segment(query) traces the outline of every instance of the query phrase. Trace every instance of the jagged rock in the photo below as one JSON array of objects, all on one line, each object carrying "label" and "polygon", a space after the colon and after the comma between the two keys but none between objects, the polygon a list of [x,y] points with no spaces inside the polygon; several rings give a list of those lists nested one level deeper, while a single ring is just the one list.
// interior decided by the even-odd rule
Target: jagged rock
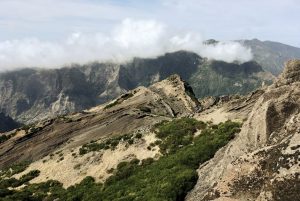
[{"label": "jagged rock", "polygon": [[173,117],[178,117],[185,116],[198,110],[200,105],[193,92],[190,86],[177,75],[174,75],[162,81],[154,84],[148,88],[144,87],[139,87],[120,96],[116,99],[106,104],[98,106],[80,113],[64,116],[60,116],[53,119],[41,121],[27,129],[25,135],[23,130],[18,131],[15,137],[7,141],[0,145],[0,168],[10,165],[19,161],[35,161],[62,147],[75,148],[91,141],[100,139],[109,136],[113,136],[131,133],[135,130],[150,126],[163,120],[167,120]]},{"label": "jagged rock", "polygon": [[285,65],[284,71],[283,72],[279,77],[276,83],[279,84],[290,84],[294,82],[299,82],[300,80],[300,61],[298,60],[289,60]]},{"label": "jagged rock", "polygon": [[299,122],[300,110],[300,82],[299,61],[294,60],[287,63],[285,70],[276,83],[265,90],[256,101],[248,118],[241,130],[240,134],[230,143],[226,147],[219,151],[213,159],[199,168],[199,180],[193,191],[188,195],[187,200],[275,200],[300,200],[300,180],[299,176],[300,168],[299,164],[300,150],[299,142],[300,142]]},{"label": "jagged rock", "polygon": [[201,99],[199,101],[202,107],[202,109],[206,110],[207,109],[208,109],[213,106],[217,104],[219,100],[219,97],[208,96],[208,97]]}]

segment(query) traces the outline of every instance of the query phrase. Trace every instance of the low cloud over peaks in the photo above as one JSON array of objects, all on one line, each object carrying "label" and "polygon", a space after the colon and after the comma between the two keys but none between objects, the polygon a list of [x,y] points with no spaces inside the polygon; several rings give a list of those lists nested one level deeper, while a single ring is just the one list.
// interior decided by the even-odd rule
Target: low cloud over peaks
[{"label": "low cloud over peaks", "polygon": [[211,45],[203,43],[203,39],[199,33],[183,33],[177,34],[172,31],[165,25],[153,20],[139,20],[125,19],[118,25],[111,30],[109,34],[99,33],[88,34],[79,32],[74,33],[64,40],[55,42],[51,41],[43,41],[36,38],[30,38],[18,40],[9,40],[0,42],[0,70],[9,70],[22,67],[39,67],[52,68],[59,67],[71,63],[85,63],[93,61],[113,61],[120,62],[129,60],[135,57],[154,57],[169,52],[181,50],[187,50],[196,52],[201,56],[211,59],[222,60],[228,62],[236,61],[245,62],[252,59],[252,54],[250,49],[243,47],[240,43],[234,42],[221,42]]}]

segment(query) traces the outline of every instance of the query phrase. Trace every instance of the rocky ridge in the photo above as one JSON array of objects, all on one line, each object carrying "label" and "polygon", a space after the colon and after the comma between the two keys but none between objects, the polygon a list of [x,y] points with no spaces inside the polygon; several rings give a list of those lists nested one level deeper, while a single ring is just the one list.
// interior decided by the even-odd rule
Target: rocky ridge
[{"label": "rocky ridge", "polygon": [[[213,158],[200,166],[198,170],[198,181],[195,187],[187,196],[185,200],[299,200],[299,152],[300,94],[300,78],[299,80],[300,61],[294,60],[287,63],[284,71],[273,85],[264,87],[245,96],[231,96],[211,97],[198,101],[191,87],[178,75],[174,75],[160,82],[153,84],[147,88],[142,86],[128,92],[107,103],[81,112],[50,119],[6,133],[13,136],[0,144],[0,168],[7,167],[16,162],[27,161],[32,162],[24,172],[15,176],[20,179],[25,174],[39,169],[40,175],[30,182],[37,183],[53,179],[60,181],[66,187],[78,183],[87,176],[92,176],[98,181],[102,182],[110,176],[111,169],[115,168],[122,162],[134,159],[143,160],[150,157],[156,159],[160,157],[158,146],[150,148],[158,140],[150,128],[156,123],[188,116],[206,122],[219,123],[229,120],[243,122],[243,126],[239,134],[228,144],[217,152]],[[84,145],[109,141],[115,137],[125,136],[135,136],[130,138],[130,144],[120,143],[113,149],[109,149],[99,152],[84,152]],[[195,135],[201,137],[201,131]],[[78,154],[83,153],[79,158]]]},{"label": "rocky ridge", "polygon": [[299,76],[300,64],[300,60],[293,60],[286,63],[285,70],[275,83],[266,89],[262,94],[255,102],[246,122],[244,124],[239,135],[230,143],[226,147],[219,151],[213,159],[200,167],[198,171],[199,175],[198,182],[194,189],[187,198],[187,200],[275,200],[299,200],[299,187],[300,181],[299,174],[300,170],[299,166],[300,158],[299,142],[300,138],[299,128],[300,106],[300,81]]},{"label": "rocky ridge", "polygon": [[[152,145],[158,140],[151,129],[153,125],[159,122],[173,119],[183,117],[200,110],[200,105],[191,87],[177,75],[173,75],[168,78],[149,87],[139,87],[126,93],[107,103],[81,112],[52,119],[41,121],[39,123],[6,133],[7,136],[13,134],[13,137],[3,143],[0,143],[0,168],[3,169],[19,162],[30,161],[29,167],[23,172],[14,177],[18,179],[24,175],[36,170],[40,171],[40,175],[30,182],[37,183],[46,182],[50,179],[61,182],[65,188],[79,183],[88,176],[92,176],[98,182],[104,182],[108,177],[112,175],[112,170],[116,169],[120,163],[136,159],[141,161],[148,158],[158,159],[161,155],[157,146]],[[86,152],[82,152],[83,146],[94,143],[107,143],[115,139],[115,143],[124,137],[127,141],[122,140],[113,148],[100,151]]]}]

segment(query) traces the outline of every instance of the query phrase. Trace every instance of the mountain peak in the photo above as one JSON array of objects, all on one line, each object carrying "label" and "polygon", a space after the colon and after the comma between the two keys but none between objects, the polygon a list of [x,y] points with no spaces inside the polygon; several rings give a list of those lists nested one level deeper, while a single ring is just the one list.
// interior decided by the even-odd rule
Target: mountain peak
[{"label": "mountain peak", "polygon": [[[159,89],[164,92],[167,96],[167,97],[171,95],[175,97],[181,97],[182,100],[185,100],[186,103],[189,102],[189,106],[192,111],[200,105],[200,104],[197,99],[191,86],[185,81],[177,74],[173,74],[166,79],[152,85],[150,88],[154,89],[155,88]],[[191,106],[190,104],[191,102],[192,104]]]}]

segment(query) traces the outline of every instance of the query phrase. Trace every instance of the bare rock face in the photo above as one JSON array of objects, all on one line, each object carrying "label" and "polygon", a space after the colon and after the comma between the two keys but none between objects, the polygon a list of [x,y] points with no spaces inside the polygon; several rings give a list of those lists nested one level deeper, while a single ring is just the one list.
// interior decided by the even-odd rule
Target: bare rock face
[{"label": "bare rock face", "polygon": [[160,121],[182,116],[195,112],[199,109],[199,103],[195,97],[191,88],[178,75],[174,75],[162,81],[154,84],[148,88],[144,87],[139,87],[120,96],[116,99],[106,104],[95,107],[89,110],[74,114],[41,121],[30,128],[24,128],[16,132],[15,136],[0,145],[0,168],[1,168],[20,161],[35,161],[64,146],[68,146],[68,148],[75,148],[93,140],[97,140],[108,137],[131,133],[136,130],[145,127],[150,126]]},{"label": "bare rock face", "polygon": [[168,78],[160,82],[156,83],[149,87],[149,89],[153,92],[158,94],[163,98],[164,102],[170,106],[172,111],[172,116],[174,117],[187,115],[196,111],[200,109],[200,104],[196,98],[192,88],[186,82],[181,79],[179,75],[175,74],[176,75],[172,75]]},{"label": "bare rock face", "polygon": [[294,82],[299,82],[300,80],[300,60],[289,60],[285,65],[285,67],[283,73],[280,75],[278,80],[277,81],[278,84],[290,84]]},{"label": "bare rock face", "polygon": [[288,62],[284,71],[275,84],[268,87],[262,95],[257,99],[247,120],[244,124],[240,133],[235,139],[225,147],[219,151],[213,159],[199,168],[199,180],[193,191],[188,195],[187,200],[293,200],[300,200],[300,126],[300,60],[294,60]]},{"label": "bare rock face", "polygon": [[219,97],[218,97],[208,96],[210,97],[206,97],[198,101],[200,102],[202,107],[204,108],[202,109],[208,109],[213,106],[217,104],[219,100]]}]

